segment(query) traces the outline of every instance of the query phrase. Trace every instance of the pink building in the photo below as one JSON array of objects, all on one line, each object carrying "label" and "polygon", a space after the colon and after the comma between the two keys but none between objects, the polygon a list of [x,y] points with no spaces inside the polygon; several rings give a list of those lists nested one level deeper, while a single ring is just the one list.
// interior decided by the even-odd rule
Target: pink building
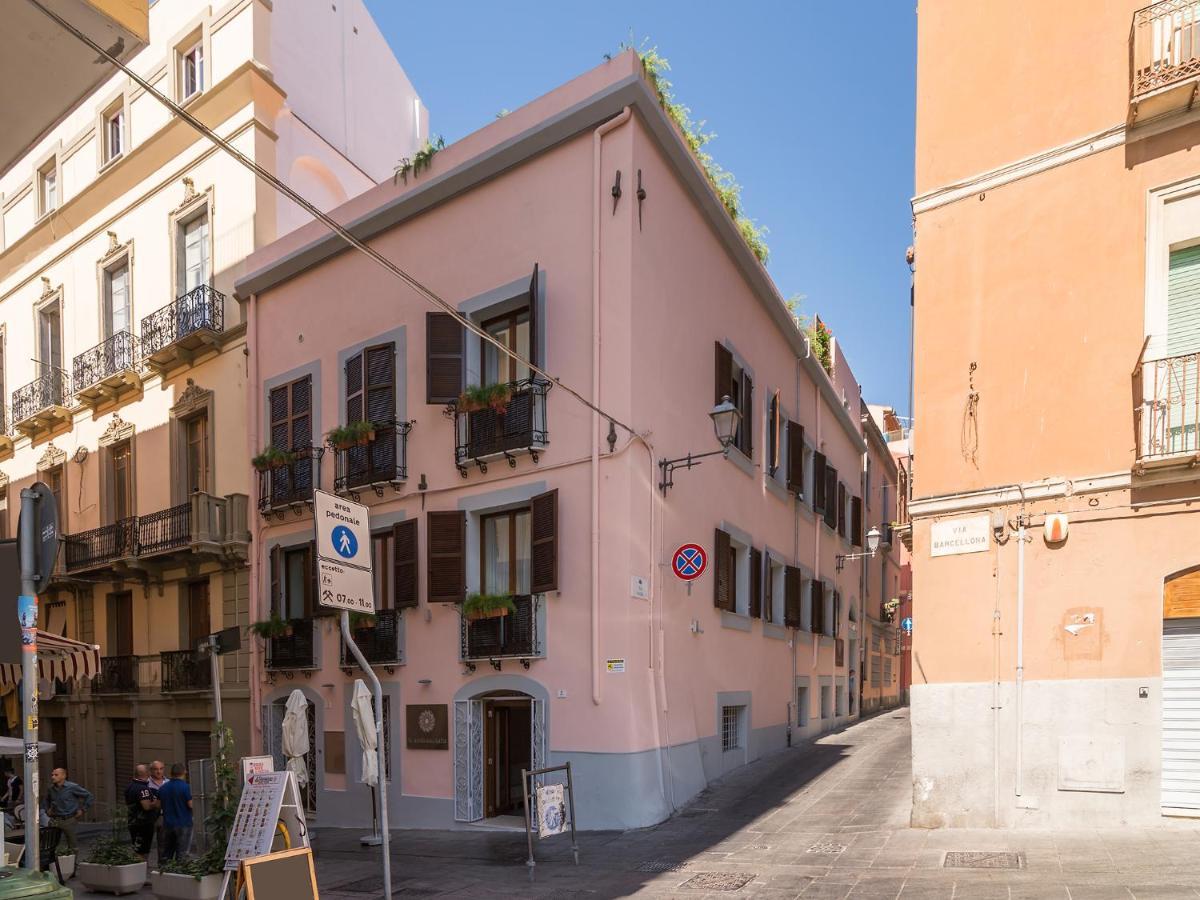
[{"label": "pink building", "polygon": [[[248,456],[272,444],[295,454],[292,463],[260,474],[251,579],[254,619],[288,619],[288,635],[254,640],[261,745],[278,754],[282,703],[296,687],[308,698],[314,743],[309,801],[322,825],[365,825],[371,813],[349,710],[354,671],[314,595],[311,500],[313,487],[355,495],[372,508],[377,616],[354,627],[385,685],[391,822],[398,827],[442,827],[520,812],[520,768],[571,760],[582,828],[625,828],[657,823],[722,774],[856,717],[862,562],[835,563],[862,545],[863,439],[858,387],[835,342],[828,374],[656,99],[635,55],[627,52],[439,152],[428,169],[366,191],[334,215],[475,325],[555,377],[551,382],[508,357],[319,225],[302,227],[254,256],[236,289],[249,306],[251,432]],[[664,474],[659,461],[719,449],[709,411],[726,395],[739,407],[743,421],[728,454]],[[675,548],[691,541],[706,549],[709,568],[690,588],[671,573]],[[472,621],[463,616],[463,599],[479,594],[512,596],[507,616]],[[343,450],[326,443],[329,430],[362,420],[375,425],[371,443]],[[492,408],[472,389],[499,384]]]}]

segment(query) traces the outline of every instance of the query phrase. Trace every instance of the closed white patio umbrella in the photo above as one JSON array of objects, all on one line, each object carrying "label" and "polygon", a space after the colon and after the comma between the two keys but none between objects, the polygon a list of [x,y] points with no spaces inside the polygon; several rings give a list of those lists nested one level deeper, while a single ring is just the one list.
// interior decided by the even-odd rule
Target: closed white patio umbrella
[{"label": "closed white patio umbrella", "polygon": [[362,753],[362,782],[374,788],[378,783],[378,763],[376,726],[372,696],[362,679],[355,679],[352,702],[352,714]]},{"label": "closed white patio umbrella", "polygon": [[300,689],[294,689],[289,696],[286,705],[286,710],[282,724],[282,747],[287,769],[294,773],[298,787],[302,789],[308,784],[308,776],[305,758],[310,749],[308,734],[307,709],[307,701]]}]

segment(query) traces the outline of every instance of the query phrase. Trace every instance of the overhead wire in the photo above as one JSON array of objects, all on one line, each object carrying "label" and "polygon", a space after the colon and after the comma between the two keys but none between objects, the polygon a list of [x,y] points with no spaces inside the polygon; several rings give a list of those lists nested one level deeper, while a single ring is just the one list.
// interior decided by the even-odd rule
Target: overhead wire
[{"label": "overhead wire", "polygon": [[270,172],[248,157],[159,90],[83,32],[38,0],[27,0],[44,14],[121,71],[175,115],[227,153],[235,160],[307,212],[350,246],[375,262],[433,304],[457,320],[461,326],[518,363],[563,390],[583,405],[636,437],[638,433],[628,424],[589,401],[584,395],[509,347],[475,323],[419,280],[355,236],[347,229]]}]

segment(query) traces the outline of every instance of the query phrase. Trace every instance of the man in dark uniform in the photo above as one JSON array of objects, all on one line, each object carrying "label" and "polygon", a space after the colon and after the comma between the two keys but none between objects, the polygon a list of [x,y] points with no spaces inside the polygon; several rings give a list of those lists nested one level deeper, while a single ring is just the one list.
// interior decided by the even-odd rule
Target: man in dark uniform
[{"label": "man in dark uniform", "polygon": [[125,801],[127,806],[129,831],[134,850],[144,859],[148,856],[155,831],[160,809],[157,793],[150,784],[148,767],[142,763],[136,766],[133,779],[125,790]]}]

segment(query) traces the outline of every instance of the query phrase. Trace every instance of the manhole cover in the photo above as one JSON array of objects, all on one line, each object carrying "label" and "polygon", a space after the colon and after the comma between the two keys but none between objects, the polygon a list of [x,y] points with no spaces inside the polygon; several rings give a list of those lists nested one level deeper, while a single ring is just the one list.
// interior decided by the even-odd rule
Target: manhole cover
[{"label": "manhole cover", "polygon": [[845,845],[830,841],[819,841],[807,849],[806,853],[831,854],[838,854],[842,852],[846,849]]},{"label": "manhole cover", "polygon": [[756,876],[752,874],[724,873],[698,873],[679,886],[685,889],[727,892],[737,891],[752,881]]},{"label": "manhole cover", "polygon": [[1018,869],[1022,866],[1020,853],[1015,852],[989,851],[948,851],[944,863],[945,868],[961,868]]},{"label": "manhole cover", "polygon": [[653,873],[674,872],[683,871],[688,868],[689,863],[681,861],[661,860],[651,860],[642,862],[637,868],[636,871],[644,873]]}]

